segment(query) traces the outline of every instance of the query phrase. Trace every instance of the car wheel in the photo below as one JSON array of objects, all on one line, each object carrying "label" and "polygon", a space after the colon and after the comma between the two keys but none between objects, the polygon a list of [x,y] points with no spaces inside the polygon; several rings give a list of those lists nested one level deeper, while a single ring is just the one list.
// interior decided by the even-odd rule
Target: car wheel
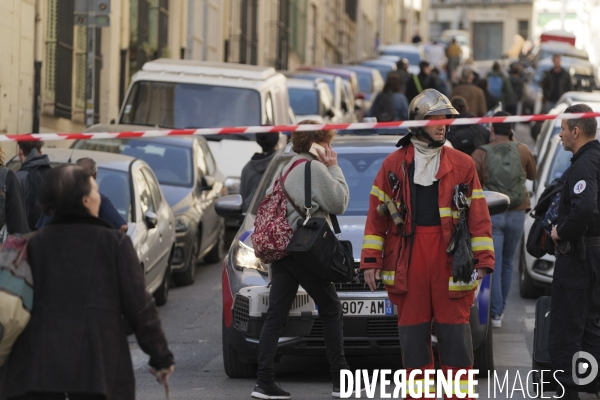
[{"label": "car wheel", "polygon": [[158,307],[162,306],[166,304],[168,300],[169,291],[170,287],[171,271],[170,261],[166,269],[160,286],[154,293],[155,302]]},{"label": "car wheel", "polygon": [[492,372],[494,368],[493,355],[493,336],[491,322],[491,313],[488,313],[487,335],[484,341],[480,346],[474,353],[474,369],[479,369],[479,377],[487,377],[489,372]]},{"label": "car wheel", "polygon": [[257,371],[258,367],[257,363],[246,363],[241,361],[237,351],[228,343],[227,338],[225,324],[223,320],[222,325],[222,340],[224,369],[229,378],[256,378]]},{"label": "car wheel", "polygon": [[200,232],[198,232],[193,242],[191,251],[187,262],[183,271],[179,271],[173,274],[173,279],[176,285],[181,286],[187,286],[193,284],[195,280],[196,269],[198,260],[198,256],[200,251]]},{"label": "car wheel", "polygon": [[217,242],[208,254],[205,256],[204,261],[207,263],[216,263],[221,261],[224,256],[225,252],[225,225],[226,224],[222,223],[218,237]]},{"label": "car wheel", "polygon": [[524,252],[525,250],[522,246],[519,268],[520,275],[519,284],[520,297],[525,298],[536,299],[542,295],[544,291],[544,288],[536,286],[533,280],[529,274],[527,270]]}]

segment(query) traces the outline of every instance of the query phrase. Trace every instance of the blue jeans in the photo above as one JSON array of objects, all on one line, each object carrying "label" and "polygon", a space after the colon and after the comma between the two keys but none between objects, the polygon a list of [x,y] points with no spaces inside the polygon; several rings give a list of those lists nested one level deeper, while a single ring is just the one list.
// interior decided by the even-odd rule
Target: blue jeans
[{"label": "blue jeans", "polygon": [[503,314],[510,288],[512,276],[514,256],[519,242],[521,239],[524,229],[525,211],[508,211],[502,214],[495,215],[491,216],[492,226],[492,234],[494,246],[495,258],[495,268],[493,276],[492,293],[492,315],[499,315]]}]

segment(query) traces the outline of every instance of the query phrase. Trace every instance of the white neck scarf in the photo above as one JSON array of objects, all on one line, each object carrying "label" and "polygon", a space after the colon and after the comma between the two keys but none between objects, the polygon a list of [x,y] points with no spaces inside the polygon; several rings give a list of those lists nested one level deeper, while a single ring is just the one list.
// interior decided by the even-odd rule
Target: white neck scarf
[{"label": "white neck scarf", "polygon": [[440,154],[442,147],[436,147],[434,148],[428,147],[428,143],[421,141],[414,136],[410,138],[414,148],[414,158],[415,166],[414,183],[424,186],[430,186],[437,180],[435,177],[438,171],[440,163]]}]

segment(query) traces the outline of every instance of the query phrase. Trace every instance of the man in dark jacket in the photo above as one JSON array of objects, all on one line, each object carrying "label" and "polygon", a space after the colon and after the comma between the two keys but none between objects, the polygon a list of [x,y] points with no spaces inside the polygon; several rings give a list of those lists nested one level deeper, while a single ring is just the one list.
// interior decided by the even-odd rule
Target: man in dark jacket
[{"label": "man in dark jacket", "polygon": [[20,169],[16,174],[23,192],[25,208],[29,229],[33,231],[35,226],[42,214],[42,212],[38,204],[38,199],[39,193],[44,177],[51,169],[48,156],[41,153],[43,141],[18,141],[18,156],[22,164]]},{"label": "man in dark jacket", "polygon": [[[480,124],[473,124],[469,125],[452,125],[447,135],[447,139],[451,142],[454,148],[469,155],[477,148],[490,142],[490,132]],[[476,116],[470,112],[466,100],[460,96],[455,96],[450,99],[452,104],[459,114],[454,118],[473,118]]]},{"label": "man in dark jacket", "polygon": [[545,72],[542,79],[541,86],[543,93],[544,112],[547,112],[553,108],[558,100],[565,92],[573,90],[570,74],[561,67],[561,56],[556,53],[553,57],[554,68]]},{"label": "man in dark jacket", "polygon": [[[566,180],[560,195],[557,224],[552,227],[551,237],[557,245],[556,260],[553,277],[550,320],[549,347],[550,356],[556,379],[564,386],[564,394],[560,386],[556,394],[566,400],[579,399],[577,391],[579,385],[593,384],[594,375],[586,377],[577,374],[582,361],[591,361],[600,360],[600,251],[600,216],[598,208],[598,190],[600,182],[600,143],[596,140],[597,122],[595,118],[562,119],[560,136],[565,150],[574,153]],[[589,105],[577,104],[566,109],[565,113],[593,112]]]},{"label": "man in dark jacket", "polygon": [[406,85],[406,96],[409,103],[420,93],[424,90],[430,88],[435,89],[435,82],[432,83],[430,78],[431,70],[429,63],[425,61],[421,61],[419,64],[420,72],[418,75],[413,75],[408,81]]},{"label": "man in dark jacket", "polygon": [[256,141],[263,151],[262,153],[255,153],[251,159],[242,170],[240,186],[240,191],[243,201],[243,212],[247,211],[256,189],[266,169],[273,158],[279,138],[279,133],[256,133]]}]

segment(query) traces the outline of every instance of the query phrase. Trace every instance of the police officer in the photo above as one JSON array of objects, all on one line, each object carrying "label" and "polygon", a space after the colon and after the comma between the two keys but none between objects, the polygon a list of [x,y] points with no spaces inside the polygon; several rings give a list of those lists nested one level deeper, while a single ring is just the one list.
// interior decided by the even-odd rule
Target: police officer
[{"label": "police officer", "polygon": [[[600,219],[598,209],[598,192],[600,176],[600,143],[596,140],[597,122],[595,118],[562,120],[560,135],[564,149],[573,153],[571,164],[561,195],[558,214],[557,225],[553,227],[551,235],[557,246],[556,263],[553,275],[549,345],[552,368],[565,371],[556,373],[556,377],[565,389],[563,399],[578,399],[577,383],[572,374],[577,372],[572,370],[574,354],[580,351],[586,351],[600,361]],[[565,113],[593,112],[589,105],[577,104],[566,109]],[[563,391],[559,385],[558,392]]]},{"label": "police officer", "polygon": [[[472,338],[469,322],[470,309],[479,280],[494,269],[494,249],[491,234],[491,223],[489,213],[473,160],[466,154],[445,145],[447,125],[410,128],[410,133],[398,142],[399,149],[390,154],[384,161],[371,189],[360,267],[371,290],[375,289],[375,279],[381,278],[390,299],[398,308],[398,329],[404,367],[410,372],[414,369],[435,369],[431,349],[431,325],[435,318],[441,368],[445,373],[459,369],[471,369],[473,364]],[[454,259],[446,250],[451,242],[455,227],[459,222],[459,212],[453,200],[459,184],[468,185],[463,202],[471,204],[467,212],[467,232],[477,264],[468,273],[468,279],[454,280]],[[458,114],[446,96],[434,89],[427,89],[416,96],[409,106],[409,120],[441,120]],[[389,208],[397,207],[403,222],[395,212],[381,213],[381,204]],[[454,373],[451,378],[465,391],[466,382],[456,382]]]}]

